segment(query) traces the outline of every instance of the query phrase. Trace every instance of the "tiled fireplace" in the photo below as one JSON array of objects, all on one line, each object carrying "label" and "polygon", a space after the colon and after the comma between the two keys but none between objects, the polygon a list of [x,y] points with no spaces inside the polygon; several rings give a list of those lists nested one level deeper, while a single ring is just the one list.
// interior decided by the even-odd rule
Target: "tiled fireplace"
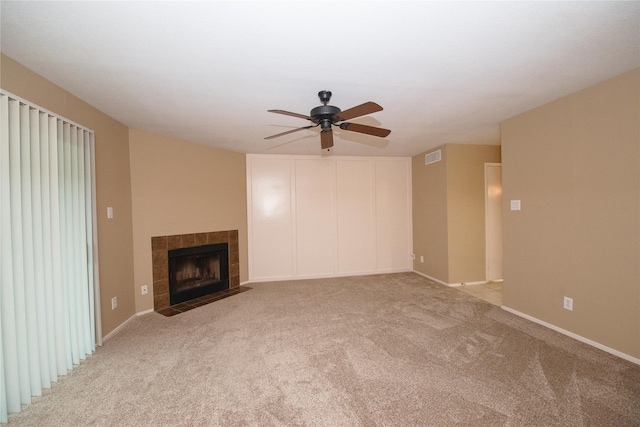
[{"label": "tiled fireplace", "polygon": [[168,255],[170,250],[190,248],[224,243],[228,244],[228,261],[229,285],[230,289],[238,288],[240,284],[239,277],[239,257],[238,230],[221,231],[167,236],[157,236],[151,238],[153,276],[154,310],[159,311],[170,308],[169,275]]}]

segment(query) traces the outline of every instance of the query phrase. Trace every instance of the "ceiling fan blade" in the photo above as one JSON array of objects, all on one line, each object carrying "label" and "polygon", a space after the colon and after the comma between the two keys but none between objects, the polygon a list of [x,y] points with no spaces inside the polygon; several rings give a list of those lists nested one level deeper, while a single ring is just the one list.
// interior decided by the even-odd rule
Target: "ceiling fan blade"
[{"label": "ceiling fan blade", "polygon": [[342,123],[338,126],[342,129],[375,136],[380,137],[384,137],[388,136],[391,132],[391,130],[375,127],[353,123]]},{"label": "ceiling fan blade", "polygon": [[339,113],[334,116],[335,121],[343,121],[358,117],[376,112],[384,110],[381,106],[373,102],[367,102],[360,105],[351,108],[346,110]]},{"label": "ceiling fan blade", "polygon": [[311,126],[307,126],[287,131],[277,134],[266,137],[263,139],[271,139],[286,135],[292,133],[302,130],[311,128],[316,126],[318,125],[309,125]]},{"label": "ceiling fan blade", "polygon": [[268,112],[286,115],[304,119],[308,120],[312,120],[313,119],[309,116],[301,114],[290,112],[283,110],[267,110]]},{"label": "ceiling fan blade", "polygon": [[324,149],[328,149],[332,147],[333,145],[333,138],[332,131],[329,127],[329,129],[326,129],[322,130],[321,135],[321,148]]}]

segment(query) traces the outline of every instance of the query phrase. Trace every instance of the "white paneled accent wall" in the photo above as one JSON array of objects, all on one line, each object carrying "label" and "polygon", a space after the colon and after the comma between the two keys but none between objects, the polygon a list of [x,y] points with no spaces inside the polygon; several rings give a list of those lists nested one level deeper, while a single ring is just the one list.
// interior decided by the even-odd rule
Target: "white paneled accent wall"
[{"label": "white paneled accent wall", "polygon": [[336,185],[335,172],[335,163],[327,159],[298,159],[293,162],[295,175],[294,185],[296,194],[294,210],[296,217],[294,230],[296,237],[296,257],[297,275],[302,277],[323,275],[335,270],[336,259],[334,255],[336,243],[336,220],[335,209],[336,205],[335,190]]},{"label": "white paneled accent wall", "polygon": [[375,163],[370,160],[351,160],[345,159],[337,162],[337,180],[342,183],[348,183],[337,188],[338,210],[337,214],[338,222],[338,274],[361,274],[376,271],[376,253],[375,188]]},{"label": "white paneled accent wall", "polygon": [[249,240],[249,281],[260,281],[370,274],[411,270],[412,231],[411,208],[411,158],[404,158],[247,155],[248,234]]},{"label": "white paneled accent wall", "polygon": [[295,246],[293,241],[295,212],[292,208],[294,204],[294,195],[292,191],[293,177],[293,168],[291,162],[286,159],[270,158],[272,159],[251,159],[251,178],[248,182],[248,219],[251,230],[250,242],[257,242],[249,245],[249,264],[261,277],[270,278],[281,278],[290,277],[296,274],[293,265]]},{"label": "white paneled accent wall", "polygon": [[377,269],[381,271],[395,270],[400,265],[412,265],[409,261],[411,250],[407,250],[408,244],[412,241],[411,237],[407,238],[401,231],[411,229],[411,216],[399,211],[404,206],[408,206],[411,213],[411,191],[403,191],[407,186],[405,174],[409,173],[409,189],[411,180],[410,162],[409,166],[396,162],[376,162],[375,180],[376,232],[376,253]]}]

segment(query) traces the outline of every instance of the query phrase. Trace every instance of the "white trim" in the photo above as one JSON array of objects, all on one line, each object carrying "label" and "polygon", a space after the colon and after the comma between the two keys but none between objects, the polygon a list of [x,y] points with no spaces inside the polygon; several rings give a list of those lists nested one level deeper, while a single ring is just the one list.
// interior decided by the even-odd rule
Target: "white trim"
[{"label": "white trim", "polygon": [[[297,159],[292,157],[289,161],[289,176],[290,178],[289,183],[290,187],[289,192],[290,196],[289,198],[290,202],[289,209],[291,221],[289,226],[291,241],[291,276],[296,277],[298,276],[298,248],[297,244],[298,238],[297,202]],[[251,208],[253,210],[253,204]]]},{"label": "white trim", "polygon": [[490,283],[487,281],[464,282],[454,283],[447,283],[433,277],[420,272],[416,270],[413,270],[413,272],[426,278],[433,281],[448,287],[456,287],[465,286],[480,285]]},{"label": "white trim", "polygon": [[489,240],[487,231],[488,227],[489,220],[488,213],[488,184],[487,167],[502,167],[502,163],[484,163],[484,199],[485,221],[485,276],[488,284],[488,282],[493,279],[489,279]]},{"label": "white trim", "polygon": [[503,305],[501,308],[513,314],[548,328],[582,342],[597,348],[611,354],[626,360],[635,364],[640,365],[640,359],[631,356],[597,342],[581,336],[531,316],[508,307]]},{"label": "white trim", "polygon": [[155,311],[154,309],[149,309],[139,312],[136,313],[136,316],[142,316],[151,313]]},{"label": "white trim", "polygon": [[430,280],[445,286],[451,286],[445,282],[420,272],[416,270],[413,270],[413,272],[426,278]]},{"label": "white trim", "polygon": [[246,200],[247,212],[246,216],[247,222],[247,271],[249,279],[253,277],[253,247],[252,243],[253,229],[253,223],[252,218],[253,214],[252,207],[252,165],[251,158],[247,155],[245,158],[245,168],[246,190]]},{"label": "white trim", "polygon": [[466,282],[452,283],[448,284],[448,286],[453,287],[470,286],[487,284],[489,282],[485,280],[484,281]]},{"label": "white trim", "polygon": [[387,270],[382,270],[373,272],[369,271],[355,272],[347,272],[331,274],[316,274],[293,277],[295,276],[280,276],[262,277],[258,279],[241,283],[241,286],[248,285],[254,283],[261,283],[285,281],[305,280],[338,278],[364,276],[399,273],[416,272],[410,269],[389,269]]},{"label": "white trim", "polygon": [[102,338],[103,343],[107,341],[109,339],[114,336],[119,332],[132,320],[137,317],[138,314],[135,314],[129,318],[121,324],[108,334]]}]

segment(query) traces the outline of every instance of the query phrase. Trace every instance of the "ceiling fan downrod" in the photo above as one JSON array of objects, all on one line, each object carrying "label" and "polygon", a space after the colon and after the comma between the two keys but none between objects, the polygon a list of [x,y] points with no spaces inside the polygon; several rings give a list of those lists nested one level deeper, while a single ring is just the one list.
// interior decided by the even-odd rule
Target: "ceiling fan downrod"
[{"label": "ceiling fan downrod", "polygon": [[323,90],[318,93],[321,103],[322,101],[323,105],[325,105],[329,102],[332,95],[332,92],[330,91]]},{"label": "ceiling fan downrod", "polygon": [[313,122],[320,125],[323,130],[331,129],[331,125],[332,125],[334,121],[334,117],[342,111],[338,107],[327,105],[330,100],[332,95],[331,91],[322,90],[318,94],[318,96],[323,105],[313,108],[310,113]]}]

